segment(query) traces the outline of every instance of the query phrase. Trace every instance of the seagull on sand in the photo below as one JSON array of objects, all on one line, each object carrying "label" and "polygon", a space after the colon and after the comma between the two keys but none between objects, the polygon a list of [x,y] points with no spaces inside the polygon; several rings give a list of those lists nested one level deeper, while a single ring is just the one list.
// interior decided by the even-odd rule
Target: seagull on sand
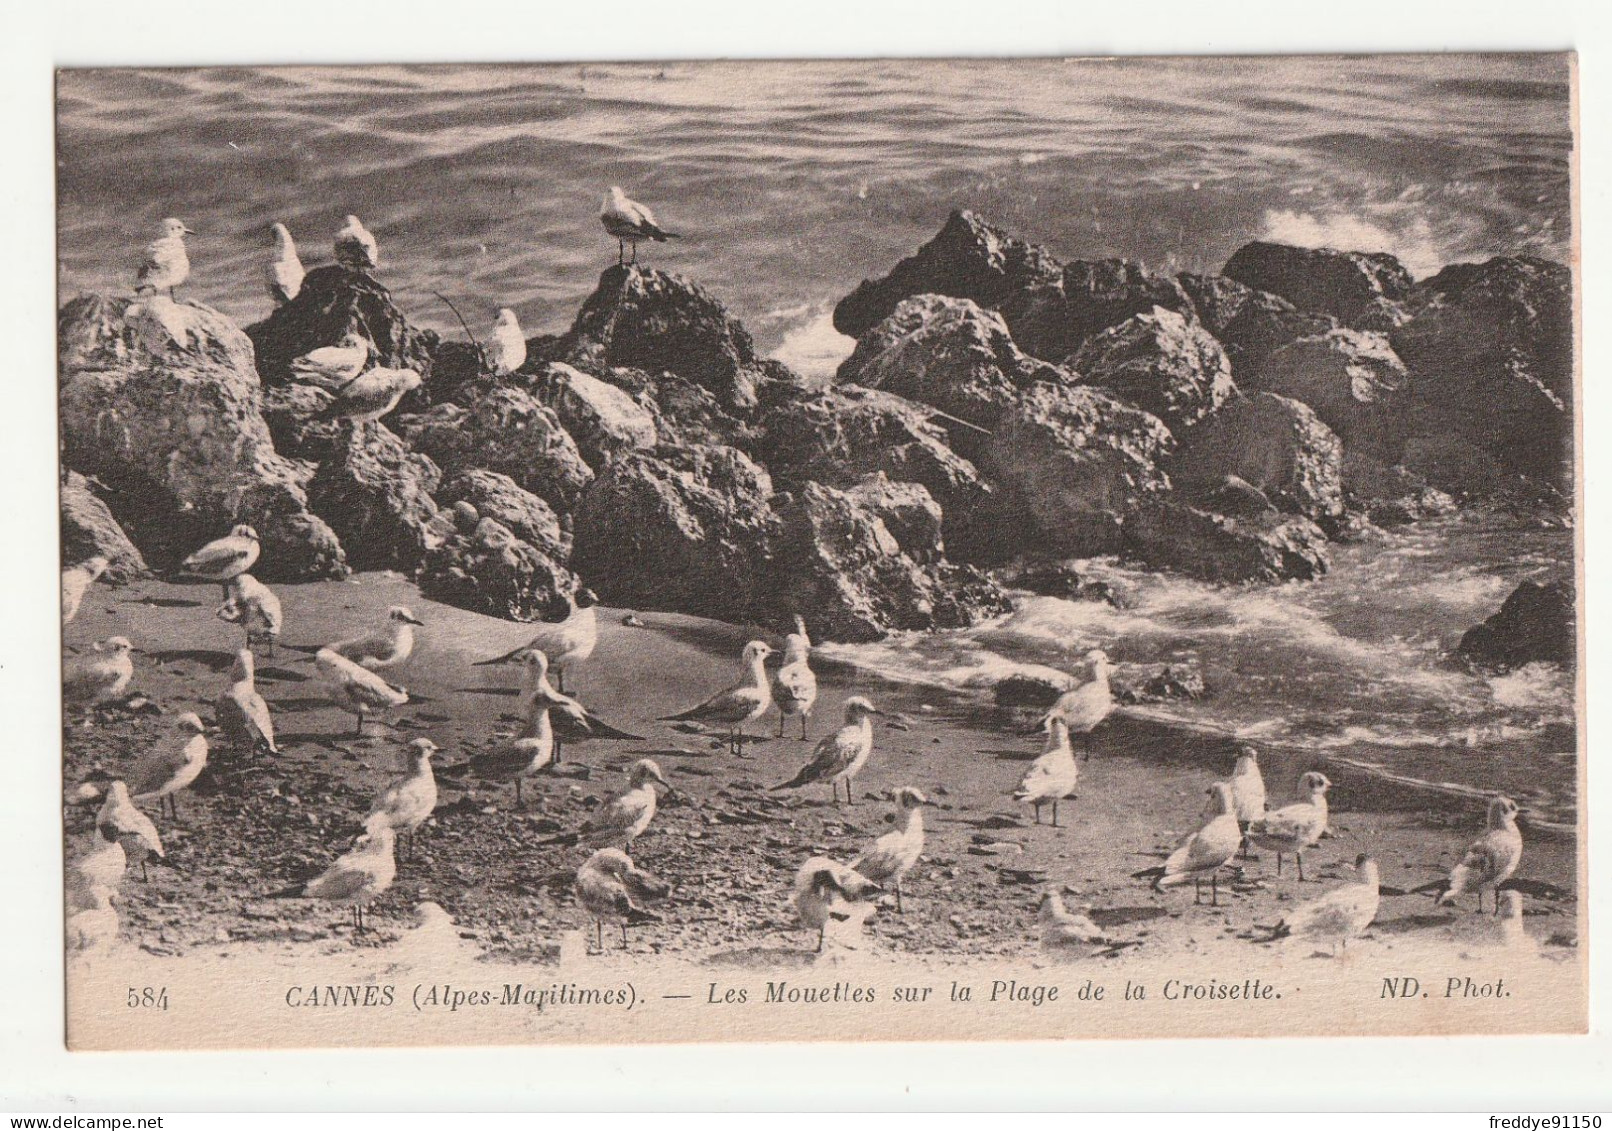
[{"label": "seagull on sand", "polygon": [[69,904],[75,906],[89,906],[89,898],[96,890],[115,891],[123,881],[127,866],[127,855],[113,827],[104,827],[98,822],[90,836],[88,848],[71,866],[68,879]]},{"label": "seagull on sand", "polygon": [[[526,716],[521,730],[504,744],[472,756],[464,768],[474,777],[487,782],[515,782],[517,806],[523,806],[522,781],[541,772],[555,763],[556,744],[551,715],[553,709],[565,709],[576,701],[555,694],[545,680],[539,680],[533,692],[524,698]],[[451,777],[463,772],[457,768],[444,772]]]},{"label": "seagull on sand", "polygon": [[1062,694],[1048,713],[1048,717],[1058,716],[1064,720],[1070,733],[1081,735],[1085,757],[1090,758],[1090,732],[1108,717],[1115,705],[1110,686],[1111,664],[1107,655],[1100,649],[1093,649],[1084,655],[1091,669],[1091,679]]},{"label": "seagull on sand", "polygon": [[77,907],[65,920],[65,940],[68,951],[87,951],[103,949],[116,941],[120,928],[119,916],[112,906],[112,892],[108,887],[96,886],[88,889],[76,898]]},{"label": "seagull on sand", "polygon": [[356,331],[350,330],[334,345],[319,347],[293,360],[288,369],[292,380],[312,384],[334,392],[340,391],[361,374],[371,360],[373,348],[368,340]]},{"label": "seagull on sand", "polygon": [[1311,771],[1301,776],[1300,785],[1306,799],[1266,813],[1250,822],[1245,835],[1255,846],[1277,853],[1277,876],[1281,874],[1282,856],[1289,853],[1297,858],[1299,882],[1304,882],[1302,851],[1317,844],[1326,830],[1329,816],[1326,794],[1332,784],[1322,773]]},{"label": "seagull on sand", "polygon": [[66,703],[92,706],[117,698],[125,693],[133,677],[132,644],[126,637],[115,636],[95,643],[91,654],[77,658],[65,666],[63,674],[63,698]]},{"label": "seagull on sand", "polygon": [[597,740],[642,741],[642,737],[612,726],[573,697],[556,690],[546,677],[549,666],[546,654],[539,650],[531,650],[522,657],[524,668],[520,694],[522,701],[529,701],[541,694],[550,707],[550,715],[555,737],[554,760],[557,764],[562,761],[563,743]]},{"label": "seagull on sand", "polygon": [[137,275],[135,290],[136,294],[155,294],[165,289],[173,300],[175,288],[187,280],[190,272],[190,265],[184,239],[186,234],[195,234],[177,219],[169,218],[161,221],[159,237],[146,247]]},{"label": "seagull on sand", "polygon": [[773,787],[774,791],[801,787],[808,784],[825,780],[830,781],[834,804],[839,805],[838,786],[842,781],[846,788],[847,804],[854,804],[852,793],[852,780],[870,758],[873,742],[871,715],[884,714],[865,698],[855,695],[844,702],[844,725],[834,733],[823,738],[814,750],[812,759],[790,780]]},{"label": "seagull on sand", "polygon": [[305,272],[292,237],[286,225],[277,221],[270,228],[275,241],[273,256],[265,266],[265,275],[268,291],[277,306],[290,302],[299,292],[305,276]]},{"label": "seagull on sand", "polygon": [[[1506,796],[1496,796],[1490,800],[1487,811],[1487,827],[1485,832],[1471,843],[1460,861],[1450,873],[1448,887],[1437,899],[1438,905],[1453,905],[1460,896],[1470,893],[1477,897],[1477,908],[1481,913],[1484,891],[1495,893],[1516,871],[1522,855],[1523,843],[1516,821],[1519,809],[1515,801]],[[1496,899],[1495,914],[1501,910]]]},{"label": "seagull on sand", "polygon": [[1357,879],[1297,907],[1276,924],[1270,936],[1272,940],[1291,937],[1328,943],[1334,951],[1365,931],[1376,917],[1380,901],[1380,877],[1378,863],[1367,854],[1360,854],[1355,861]]},{"label": "seagull on sand", "polygon": [[154,747],[126,780],[136,801],[159,800],[159,816],[162,815],[164,800],[171,809],[174,821],[178,820],[177,794],[192,784],[206,767],[209,749],[202,720],[193,712],[178,716],[176,734]]},{"label": "seagull on sand", "polygon": [[234,748],[254,755],[259,749],[278,755],[273,722],[268,705],[255,686],[255,658],[247,647],[237,651],[230,673],[230,685],[217,702],[217,722]]},{"label": "seagull on sand", "polygon": [[415,646],[414,628],[424,624],[407,606],[395,605],[387,609],[383,623],[372,633],[329,644],[327,649],[370,671],[380,671],[399,666],[410,658]]},{"label": "seagull on sand", "polygon": [[527,359],[527,346],[525,338],[515,313],[510,308],[502,308],[497,312],[485,359],[489,371],[495,376],[506,376],[520,369]]},{"label": "seagull on sand", "polygon": [[1044,894],[1037,908],[1037,916],[1040,940],[1043,950],[1054,953],[1086,948],[1093,945],[1112,945],[1113,941],[1083,912],[1070,911],[1065,905],[1058,891],[1049,888]]},{"label": "seagull on sand", "polygon": [[671,789],[657,763],[650,759],[641,759],[633,764],[629,772],[628,788],[604,806],[582,826],[579,839],[589,847],[626,849],[647,827],[655,815],[658,801],[656,784]]},{"label": "seagull on sand", "polygon": [[241,625],[244,632],[246,645],[249,650],[257,641],[267,641],[270,658],[283,626],[283,613],[280,600],[269,587],[248,573],[241,573],[225,583],[225,600],[214,612],[220,620]]},{"label": "seagull on sand", "polygon": [[917,863],[923,850],[925,837],[921,808],[929,803],[924,794],[915,788],[903,786],[895,795],[901,827],[876,839],[874,843],[850,863],[852,869],[876,883],[894,890],[897,914],[904,914],[902,902],[902,879]]},{"label": "seagull on sand", "polygon": [[1133,878],[1152,877],[1154,891],[1192,881],[1195,887],[1195,903],[1201,902],[1201,884],[1205,878],[1211,882],[1211,906],[1218,906],[1218,871],[1231,862],[1241,842],[1241,832],[1236,819],[1230,785],[1218,781],[1207,790],[1210,801],[1205,813],[1208,819],[1203,826],[1182,840],[1161,868],[1149,869],[1133,874]]},{"label": "seagull on sand", "polygon": [[334,256],[339,264],[352,270],[367,271],[379,267],[378,245],[375,238],[355,215],[346,215],[344,225],[334,236]]},{"label": "seagull on sand", "polygon": [[64,627],[75,618],[85,595],[94,582],[103,574],[110,564],[106,557],[97,555],[81,563],[61,570],[62,623]]},{"label": "seagull on sand", "polygon": [[362,933],[365,929],[363,922],[363,907],[390,887],[396,876],[395,834],[391,826],[381,817],[370,819],[350,850],[335,861],[326,871],[303,886],[275,893],[272,897],[300,896],[352,907],[355,932]]},{"label": "seagull on sand", "polygon": [[699,705],[678,714],[661,717],[660,721],[687,721],[723,727],[728,731],[730,753],[740,756],[744,739],[743,728],[749,723],[762,717],[772,704],[771,681],[765,669],[765,658],[775,653],[773,649],[761,641],[750,641],[743,649],[741,663],[742,678],[740,682],[718,693]]},{"label": "seagull on sand", "polygon": [[1230,781],[1234,806],[1239,824],[1245,834],[1241,850],[1246,859],[1248,850],[1247,831],[1249,824],[1266,814],[1266,789],[1259,766],[1257,752],[1254,747],[1244,745],[1239,752]]},{"label": "seagull on sand", "polygon": [[407,859],[411,859],[415,832],[434,813],[439,795],[431,763],[432,756],[440,750],[430,739],[418,738],[410,743],[408,749],[412,764],[406,772],[392,781],[376,799],[366,820],[366,827],[376,820],[384,821],[396,834],[407,838]]},{"label": "seagull on sand", "polygon": [[1014,797],[1018,801],[1031,803],[1034,807],[1036,823],[1041,824],[1041,806],[1050,801],[1052,805],[1052,826],[1058,827],[1058,801],[1072,796],[1078,781],[1079,769],[1070,741],[1068,724],[1060,715],[1050,714],[1043,720],[1049,736],[1046,749],[1028,768]]},{"label": "seagull on sand", "polygon": [[827,927],[831,922],[853,924],[852,930],[859,929],[876,908],[872,901],[882,890],[879,884],[851,868],[827,857],[817,856],[807,860],[798,871],[795,880],[795,903],[802,926],[818,931],[817,952],[823,951]]},{"label": "seagull on sand", "polygon": [[783,738],[786,718],[797,715],[801,721],[801,740],[806,740],[808,722],[818,694],[817,679],[809,665],[811,643],[803,617],[796,615],[794,619],[795,631],[786,636],[782,664],[773,677],[773,696],[779,710],[778,738]]},{"label": "seagull on sand", "polygon": [[528,652],[541,651],[547,658],[548,665],[555,671],[559,691],[564,692],[567,670],[590,659],[598,642],[597,596],[591,589],[583,588],[568,599],[568,614],[559,622],[539,623],[537,633],[524,645],[496,658],[477,662],[474,666],[488,666],[518,661]]},{"label": "seagull on sand", "polygon": [[[252,526],[238,523],[225,537],[210,542],[184,559],[180,568],[183,575],[223,584],[250,569],[260,556],[261,546],[258,534]],[[226,587],[224,594],[226,601],[230,595]]]},{"label": "seagull on sand", "polygon": [[344,419],[350,421],[356,429],[366,423],[377,421],[395,409],[404,396],[420,386],[422,378],[415,370],[376,367],[368,370],[342,387],[333,402],[316,415],[315,419]]},{"label": "seagull on sand", "polygon": [[376,674],[328,648],[323,648],[316,653],[315,660],[326,683],[329,696],[336,705],[354,713],[357,720],[355,735],[361,736],[367,715],[383,712],[406,704],[409,700],[406,689],[391,684]]},{"label": "seagull on sand", "polygon": [[133,804],[125,781],[115,780],[109,784],[106,799],[97,814],[96,823],[103,837],[118,840],[128,858],[141,864],[142,880],[148,879],[146,857],[151,854],[165,858],[165,852],[155,824]]},{"label": "seagull on sand", "polygon": [[666,231],[659,226],[653,214],[647,207],[629,199],[619,187],[611,185],[603,203],[600,219],[607,232],[618,240],[618,266],[625,261],[625,244],[630,243],[633,249],[632,262],[636,262],[637,242],[644,240],[664,241],[681,237],[678,233]]},{"label": "seagull on sand", "polygon": [[594,921],[596,948],[603,952],[603,923],[608,921],[620,925],[623,948],[627,945],[627,926],[658,921],[658,916],[644,909],[640,904],[665,898],[670,887],[663,881],[636,866],[624,850],[611,847],[596,851],[576,872],[575,891],[580,903]]}]

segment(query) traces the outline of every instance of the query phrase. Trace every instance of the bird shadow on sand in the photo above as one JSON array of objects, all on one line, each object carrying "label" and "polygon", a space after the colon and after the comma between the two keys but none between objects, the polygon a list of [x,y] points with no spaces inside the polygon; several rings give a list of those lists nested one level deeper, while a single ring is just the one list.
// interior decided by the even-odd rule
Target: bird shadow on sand
[{"label": "bird shadow on sand", "polygon": [[256,677],[257,681],[274,682],[288,682],[299,683],[308,681],[308,676],[279,667],[267,667],[256,670]]},{"label": "bird shadow on sand", "polygon": [[1372,930],[1381,934],[1394,935],[1408,934],[1412,932],[1449,926],[1455,921],[1455,917],[1448,913],[1441,914],[1413,913],[1390,919],[1379,918],[1372,923]]},{"label": "bird shadow on sand", "polygon": [[163,608],[198,608],[206,605],[203,601],[175,598],[146,597],[142,598],[131,598],[121,603],[126,604],[140,605]]},{"label": "bird shadow on sand", "polygon": [[322,697],[293,697],[276,699],[271,704],[274,713],[304,713],[321,710],[331,709],[333,705],[329,699]]},{"label": "bird shadow on sand", "polygon": [[997,760],[1004,761],[1026,762],[1035,760],[1040,756],[1038,752],[1021,750],[997,749],[981,750],[982,754],[990,755]]},{"label": "bird shadow on sand", "polygon": [[153,661],[159,664],[179,662],[190,662],[203,665],[214,671],[222,671],[230,667],[234,661],[234,654],[206,649],[173,649],[150,652]]},{"label": "bird shadow on sand", "polygon": [[1168,908],[1155,906],[1133,906],[1135,907],[1093,908],[1088,914],[1090,919],[1097,925],[1105,929],[1166,917],[1169,913]]},{"label": "bird shadow on sand", "polygon": [[815,949],[780,946],[755,946],[710,954],[703,961],[703,965],[725,967],[729,966],[759,968],[806,968],[814,965],[821,956]]},{"label": "bird shadow on sand", "polygon": [[469,687],[454,689],[454,694],[483,695],[501,697],[518,697],[521,693],[520,688],[496,687]]}]

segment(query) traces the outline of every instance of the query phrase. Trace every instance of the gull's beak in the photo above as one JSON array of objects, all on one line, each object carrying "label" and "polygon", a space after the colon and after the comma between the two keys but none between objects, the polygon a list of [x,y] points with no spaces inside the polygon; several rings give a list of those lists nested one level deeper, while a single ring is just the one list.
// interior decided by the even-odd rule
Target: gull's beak
[{"label": "gull's beak", "polygon": [[182,225],[181,229],[184,234],[198,234],[195,230],[191,229]]},{"label": "gull's beak", "polygon": [[410,624],[418,626],[424,626],[425,622],[415,617],[410,616],[410,617],[403,618]]}]

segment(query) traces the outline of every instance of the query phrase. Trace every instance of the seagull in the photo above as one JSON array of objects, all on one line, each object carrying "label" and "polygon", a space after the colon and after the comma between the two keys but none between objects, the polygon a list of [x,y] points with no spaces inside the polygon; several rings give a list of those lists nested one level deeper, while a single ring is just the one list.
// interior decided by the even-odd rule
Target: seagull
[{"label": "seagull", "polygon": [[1036,823],[1041,824],[1040,813],[1044,803],[1052,802],[1052,827],[1058,827],[1058,801],[1072,796],[1079,777],[1079,768],[1070,743],[1068,723],[1060,715],[1050,714],[1043,720],[1048,733],[1047,749],[1028,768],[1014,797],[1018,801],[1031,803],[1034,807]]},{"label": "seagull", "polygon": [[131,800],[126,782],[116,779],[109,785],[106,798],[97,815],[96,822],[102,836],[119,842],[128,858],[140,863],[143,881],[148,879],[146,857],[151,854],[165,858],[165,851],[155,825]]},{"label": "seagull", "polygon": [[430,739],[417,738],[408,745],[413,762],[408,771],[393,780],[376,799],[366,820],[366,828],[374,821],[382,820],[397,834],[407,837],[407,858],[411,860],[415,832],[434,812],[438,797],[438,790],[431,763],[432,756],[440,750]]},{"label": "seagull", "polygon": [[606,805],[583,825],[579,839],[592,848],[619,848],[625,851],[646,828],[653,818],[657,808],[656,784],[670,788],[657,763],[650,759],[641,759],[630,767],[628,788]]},{"label": "seagull", "polygon": [[65,702],[91,706],[118,698],[126,691],[133,677],[132,644],[126,637],[116,636],[94,643],[92,654],[77,658],[63,668],[63,696]]},{"label": "seagull", "polygon": [[1092,679],[1062,694],[1047,714],[1062,718],[1071,733],[1082,735],[1084,755],[1090,758],[1090,732],[1113,711],[1114,702],[1109,682],[1111,666],[1108,656],[1100,648],[1086,652],[1085,658],[1091,667]]},{"label": "seagull", "polygon": [[370,671],[379,671],[399,666],[410,658],[415,646],[414,628],[424,624],[407,606],[395,605],[387,608],[384,622],[374,633],[329,644],[327,649]]},{"label": "seagull", "polygon": [[336,705],[354,713],[357,720],[356,736],[362,736],[366,716],[401,706],[409,702],[406,689],[392,685],[378,675],[326,647],[316,653],[315,659],[326,682],[330,698]]},{"label": "seagull", "polygon": [[81,563],[61,570],[62,625],[70,623],[76,616],[84,596],[97,579],[103,574],[110,564],[105,556],[96,555]]},{"label": "seagull", "polygon": [[298,295],[304,279],[305,272],[292,237],[286,225],[277,221],[270,227],[275,243],[273,258],[265,265],[265,275],[269,294],[277,306],[288,303]]},{"label": "seagull", "polygon": [[289,374],[293,380],[315,385],[337,393],[360,375],[372,357],[373,347],[365,337],[356,331],[350,330],[334,345],[319,347],[293,360],[289,367]]},{"label": "seagull", "polygon": [[1254,747],[1245,745],[1240,750],[1230,781],[1235,811],[1244,835],[1242,850],[1245,859],[1248,854],[1247,830],[1250,823],[1263,817],[1266,811],[1266,789],[1259,766],[1257,752]]},{"label": "seagull", "polygon": [[552,708],[564,705],[561,698],[551,692],[543,680],[540,689],[525,699],[526,718],[521,731],[504,745],[472,756],[467,765],[468,771],[480,780],[502,782],[515,781],[517,806],[524,806],[521,790],[522,780],[537,774],[554,763],[556,745],[550,712]]},{"label": "seagull", "polygon": [[[230,534],[207,544],[187,557],[181,564],[181,574],[222,584],[247,571],[259,558],[261,551],[259,536],[251,525],[239,524],[232,528]],[[224,595],[227,601],[229,594],[226,587]]]},{"label": "seagull", "polygon": [[1264,814],[1249,823],[1246,834],[1249,841],[1261,848],[1277,853],[1277,876],[1281,874],[1282,855],[1291,853],[1296,857],[1300,882],[1304,881],[1301,852],[1318,843],[1328,824],[1328,806],[1326,794],[1332,783],[1322,773],[1312,771],[1304,774],[1299,781],[1307,799]]},{"label": "seagull", "polygon": [[565,618],[558,622],[538,624],[538,633],[523,646],[496,658],[477,662],[474,666],[488,666],[520,660],[524,654],[536,650],[545,654],[551,667],[555,670],[559,691],[565,691],[565,673],[570,667],[584,662],[592,656],[598,641],[597,596],[591,589],[583,588],[568,600],[569,610]]},{"label": "seagull", "polygon": [[852,780],[870,757],[873,741],[871,715],[884,714],[863,697],[853,696],[844,702],[845,724],[833,734],[824,737],[815,748],[812,759],[790,780],[774,787],[773,791],[796,788],[824,780],[830,781],[834,804],[839,805],[838,786],[842,781],[846,785],[847,804],[855,804],[852,795]]},{"label": "seagull", "polygon": [[271,754],[278,754],[273,723],[268,705],[255,686],[255,658],[248,647],[237,650],[230,674],[230,685],[217,702],[217,721],[234,748],[254,754],[261,748]]},{"label": "seagull", "polygon": [[774,653],[773,649],[761,641],[750,641],[743,649],[741,663],[742,678],[740,682],[718,693],[697,706],[675,715],[661,717],[660,721],[689,721],[725,727],[728,731],[730,754],[741,755],[744,738],[743,729],[745,725],[763,716],[772,704],[771,682],[764,666],[766,657]]},{"label": "seagull", "polygon": [[383,818],[370,819],[350,850],[339,858],[324,872],[300,888],[274,894],[278,896],[298,895],[352,907],[356,932],[363,933],[363,906],[390,887],[396,876],[395,832]]},{"label": "seagull", "polygon": [[177,732],[173,738],[153,748],[128,779],[129,787],[136,802],[157,798],[161,817],[164,798],[171,808],[174,821],[178,821],[177,793],[192,784],[206,767],[209,750],[203,722],[196,714],[188,712],[177,717]]},{"label": "seagull", "polygon": [[1043,896],[1038,906],[1038,923],[1042,949],[1051,952],[1058,952],[1095,945],[1112,945],[1113,941],[1083,912],[1072,912],[1066,908],[1060,895],[1056,890],[1049,889]]},{"label": "seagull", "polygon": [[876,909],[869,897],[876,897],[882,890],[879,884],[856,871],[827,857],[817,856],[807,860],[798,871],[795,880],[795,903],[802,925],[818,931],[817,952],[822,951],[829,922],[853,922],[859,927]]},{"label": "seagull", "polygon": [[94,886],[84,892],[78,901],[80,906],[69,914],[65,922],[65,941],[69,951],[85,951],[102,949],[114,943],[120,930],[119,916],[112,906],[112,891],[102,886]]},{"label": "seagull", "polygon": [[924,794],[915,788],[903,787],[896,792],[895,798],[899,812],[897,820],[902,820],[901,828],[881,836],[849,865],[853,870],[882,886],[892,886],[896,899],[896,912],[903,915],[902,896],[902,880],[918,861],[923,850],[925,837],[921,808],[929,802]]},{"label": "seagull", "polygon": [[1362,934],[1376,917],[1380,901],[1379,865],[1371,856],[1361,853],[1355,861],[1358,879],[1334,889],[1294,909],[1272,928],[1271,940],[1294,937],[1329,943],[1335,953],[1339,946],[1346,947],[1348,940]]},{"label": "seagull", "polygon": [[647,207],[630,200],[618,186],[611,186],[603,203],[600,219],[607,232],[618,240],[618,266],[623,264],[625,259],[624,243],[631,243],[633,250],[632,262],[636,263],[636,250],[638,242],[646,239],[661,242],[680,237],[678,233],[663,230]]},{"label": "seagull", "polygon": [[343,226],[334,236],[334,254],[338,263],[352,270],[367,271],[379,267],[378,245],[375,238],[355,215],[346,215]]},{"label": "seagull", "polygon": [[1230,785],[1218,781],[1206,791],[1211,799],[1205,815],[1209,818],[1203,826],[1182,840],[1161,868],[1143,870],[1132,878],[1152,877],[1154,890],[1194,882],[1196,903],[1201,901],[1201,884],[1204,878],[1211,880],[1212,906],[1218,906],[1218,872],[1233,859],[1241,842],[1241,834],[1234,811]]},{"label": "seagull", "polygon": [[810,641],[803,618],[797,614],[794,619],[795,631],[786,636],[782,664],[773,677],[773,696],[779,710],[778,738],[783,737],[787,717],[799,716],[801,723],[801,740],[806,740],[808,722],[818,694],[817,679],[809,665]]},{"label": "seagull", "polygon": [[575,891],[579,901],[594,921],[597,950],[603,952],[603,922],[620,924],[623,948],[627,945],[627,926],[657,921],[659,917],[641,907],[642,903],[662,899],[669,893],[669,886],[658,878],[638,868],[622,848],[608,847],[595,852],[576,872]]},{"label": "seagull", "polygon": [[506,376],[520,369],[527,359],[527,343],[515,314],[510,308],[500,308],[495,319],[489,345],[486,350],[486,362],[491,373],[498,376]]},{"label": "seagull", "polygon": [[546,677],[549,665],[546,652],[531,650],[521,659],[525,667],[520,695],[523,700],[530,700],[540,692],[550,706],[555,738],[554,761],[562,762],[563,743],[593,740],[642,741],[642,737],[612,726],[573,697],[556,690]]},{"label": "seagull", "polygon": [[175,288],[187,280],[190,272],[190,265],[184,239],[186,234],[196,234],[177,219],[169,218],[161,221],[159,237],[147,246],[137,274],[135,294],[154,294],[167,289],[170,300],[174,299]]},{"label": "seagull", "polygon": [[[1438,905],[1453,905],[1462,894],[1473,893],[1476,897],[1480,913],[1484,891],[1495,893],[1517,870],[1523,851],[1522,836],[1515,823],[1519,810],[1515,801],[1506,796],[1496,796],[1490,800],[1487,811],[1487,830],[1470,844],[1461,860],[1450,873],[1448,888],[1437,899]],[[1499,915],[1500,907],[1496,899],[1495,913]]]},{"label": "seagull", "polygon": [[89,839],[89,847],[71,866],[68,883],[70,906],[89,906],[89,900],[97,890],[111,891],[117,889],[125,876],[127,865],[127,855],[113,827],[104,827],[98,822]]},{"label": "seagull", "polygon": [[333,402],[316,415],[314,419],[345,419],[353,423],[356,428],[368,422],[377,421],[394,410],[405,395],[420,386],[422,378],[415,370],[376,367],[366,371],[342,388]]},{"label": "seagull", "polygon": [[214,612],[219,619],[241,625],[245,634],[246,645],[249,650],[255,642],[266,639],[271,659],[275,642],[280,635],[283,623],[283,613],[280,600],[269,587],[248,573],[241,573],[230,579],[225,585],[225,600]]}]

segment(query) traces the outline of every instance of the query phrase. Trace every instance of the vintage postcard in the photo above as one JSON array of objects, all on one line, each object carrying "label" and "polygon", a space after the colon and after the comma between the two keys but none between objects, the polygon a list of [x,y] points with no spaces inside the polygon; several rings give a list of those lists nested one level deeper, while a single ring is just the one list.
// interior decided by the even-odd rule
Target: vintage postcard
[{"label": "vintage postcard", "polygon": [[1587,1021],[1576,375],[1575,58],[1534,54],[63,70],[57,76],[66,1036],[73,1049],[884,1039],[1582,1033]]}]

